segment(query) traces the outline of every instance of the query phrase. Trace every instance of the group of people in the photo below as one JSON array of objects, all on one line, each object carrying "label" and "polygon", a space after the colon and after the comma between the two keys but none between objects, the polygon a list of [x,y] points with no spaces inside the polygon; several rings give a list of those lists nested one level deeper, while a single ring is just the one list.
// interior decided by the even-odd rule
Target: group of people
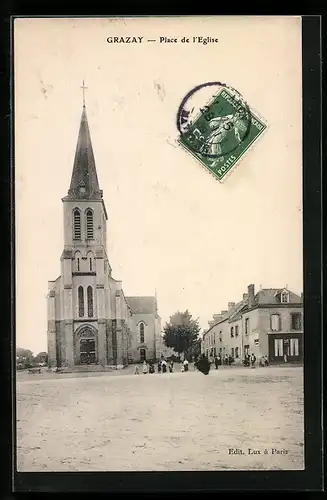
[{"label": "group of people", "polygon": [[[224,358],[222,359],[219,353],[218,355],[214,355],[213,361],[216,369],[223,364],[229,366],[234,362],[234,358],[230,355],[225,354]],[[243,363],[245,367],[250,367],[254,368],[256,363],[256,357],[254,353],[250,354],[246,353],[244,359]],[[267,355],[260,357],[259,366],[265,367],[264,366],[269,366],[269,361]]]},{"label": "group of people", "polygon": [[270,365],[269,364],[268,356],[266,355],[264,356],[262,356],[259,362],[259,365],[263,367],[266,366]]},{"label": "group of people", "polygon": [[216,353],[213,358],[213,363],[215,364],[215,368],[218,369],[218,367],[222,365],[222,364],[228,366],[226,365],[230,366],[234,361],[234,358],[230,355],[225,354],[224,358],[222,358],[220,354],[216,355]]},{"label": "group of people", "polygon": [[[157,373],[166,373],[168,369],[169,373],[173,373],[174,369],[174,364],[173,360],[169,360],[168,363],[165,358],[161,357],[162,358],[158,361],[157,368]],[[150,360],[148,364],[144,359],[142,366],[142,373],[144,374],[151,373],[149,374],[155,373],[155,368],[153,362],[151,361]],[[181,367],[181,371],[186,373],[189,369],[189,363],[187,359],[186,359],[182,362]],[[135,370],[135,374],[139,374],[140,373],[139,368],[136,364]]]},{"label": "group of people", "polygon": [[[205,354],[202,354],[196,358],[193,366],[206,375],[210,372],[211,363]],[[174,364],[173,360],[167,360],[162,356],[157,365],[157,373],[164,373],[168,372],[173,373],[174,369]],[[214,356],[213,361],[216,369],[223,364],[229,366],[235,361],[231,356],[226,354],[223,359],[220,354]],[[243,362],[245,367],[255,368],[256,358],[254,353],[250,354],[246,353]],[[148,363],[144,359],[142,366],[142,373],[144,374],[151,373],[149,374],[155,373],[155,367],[152,361]],[[269,366],[268,355],[260,357],[259,366]],[[181,364],[181,372],[185,372],[189,371],[189,363],[186,358]],[[135,366],[135,374],[139,374],[140,372],[138,365]]]},{"label": "group of people", "polygon": [[[245,355],[244,362],[244,366],[251,366],[253,369],[255,366],[256,360],[256,356],[252,353],[251,355],[247,354]],[[259,366],[264,367],[269,365],[269,363],[268,356],[266,355],[261,357],[259,362]]]}]

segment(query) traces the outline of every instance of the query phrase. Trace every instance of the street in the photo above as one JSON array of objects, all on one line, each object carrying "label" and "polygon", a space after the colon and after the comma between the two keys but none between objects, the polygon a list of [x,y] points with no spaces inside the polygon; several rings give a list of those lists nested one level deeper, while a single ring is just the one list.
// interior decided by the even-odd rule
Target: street
[{"label": "street", "polygon": [[133,367],[111,373],[75,374],[17,374],[17,471],[115,471],[244,470],[263,470],[300,469],[304,468],[303,401],[303,371],[301,367],[269,367],[265,368],[223,367],[211,370],[208,376],[192,370],[183,374],[177,365],[175,373],[135,375]]}]

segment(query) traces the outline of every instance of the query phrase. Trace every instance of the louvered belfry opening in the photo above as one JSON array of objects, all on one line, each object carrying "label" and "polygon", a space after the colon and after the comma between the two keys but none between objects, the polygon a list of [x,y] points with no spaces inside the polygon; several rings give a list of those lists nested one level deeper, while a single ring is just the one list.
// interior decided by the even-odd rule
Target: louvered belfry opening
[{"label": "louvered belfry opening", "polygon": [[81,215],[79,210],[75,208],[73,216],[74,220],[73,219],[74,235],[74,239],[81,239]]},{"label": "louvered belfry opening", "polygon": [[94,237],[93,217],[93,213],[92,210],[87,210],[86,215],[86,227],[87,239],[93,239]]}]

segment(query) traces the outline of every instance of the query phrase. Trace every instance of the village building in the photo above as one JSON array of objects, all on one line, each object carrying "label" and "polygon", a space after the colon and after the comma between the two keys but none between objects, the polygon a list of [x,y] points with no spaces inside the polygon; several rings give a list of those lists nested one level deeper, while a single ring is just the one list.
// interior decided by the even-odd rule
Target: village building
[{"label": "village building", "polygon": [[270,363],[286,362],[301,362],[303,358],[303,297],[296,294],[286,288],[279,288],[261,289],[255,294],[255,288],[253,284],[248,286],[248,291],[239,302],[228,302],[228,309],[224,310],[219,314],[214,314],[213,319],[209,321],[209,328],[203,335],[201,350],[210,359],[219,354],[224,358],[226,355],[232,357],[235,363],[242,363],[246,354],[254,353],[258,361],[263,356],[267,356]]},{"label": "village building", "polygon": [[49,281],[47,302],[48,306],[48,363],[50,367],[59,367],[66,371],[83,370],[104,370],[114,367],[120,368],[130,363],[157,358],[156,346],[161,332],[161,321],[157,307],[156,296],[132,297],[125,296],[121,281],[113,279],[111,266],[107,253],[107,210],[99,184],[87,117],[85,103],[83,107],[71,180],[67,196],[62,198],[63,206],[64,239],[61,257],[61,274],[55,281]]}]

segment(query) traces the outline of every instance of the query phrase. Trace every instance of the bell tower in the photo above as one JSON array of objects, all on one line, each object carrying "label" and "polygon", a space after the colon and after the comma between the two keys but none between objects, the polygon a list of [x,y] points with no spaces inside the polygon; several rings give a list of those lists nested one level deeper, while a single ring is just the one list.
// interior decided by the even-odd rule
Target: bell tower
[{"label": "bell tower", "polygon": [[64,326],[65,352],[66,365],[70,367],[81,362],[82,356],[80,349],[82,343],[77,345],[75,332],[87,327],[94,332],[96,349],[91,351],[91,363],[105,364],[106,354],[105,341],[106,307],[105,288],[107,288],[107,280],[111,273],[111,268],[107,257],[106,240],[106,233],[107,213],[103,198],[103,193],[99,186],[85,103],[85,88],[83,80],[83,106],[70,186],[67,195],[62,199],[63,205],[64,227],[64,247],[61,257],[62,296],[61,305],[61,318]]}]

